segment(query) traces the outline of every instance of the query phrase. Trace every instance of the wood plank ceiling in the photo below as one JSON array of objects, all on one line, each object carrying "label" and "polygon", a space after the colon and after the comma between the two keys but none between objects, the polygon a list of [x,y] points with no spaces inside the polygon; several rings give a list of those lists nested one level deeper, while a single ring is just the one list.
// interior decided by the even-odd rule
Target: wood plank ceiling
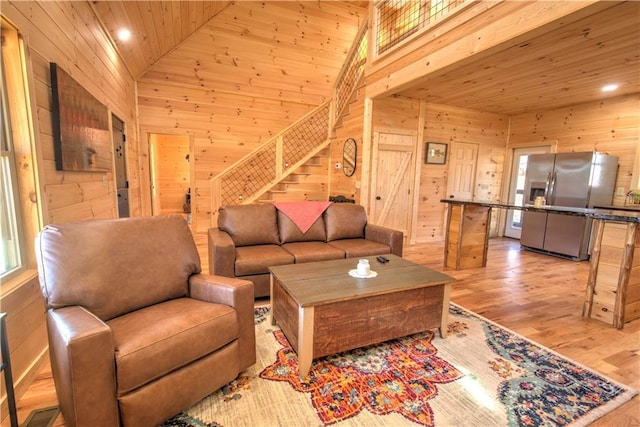
[{"label": "wood plank ceiling", "polygon": [[[232,2],[226,1],[121,1],[99,0],[92,3],[97,15],[114,41],[121,56],[134,78],[138,78],[155,63],[171,51],[227,7]],[[131,31],[131,39],[127,42],[118,40],[118,31],[124,27]]]},{"label": "wood plank ceiling", "polygon": [[[621,85],[615,96],[640,92],[640,2],[632,1],[620,4],[612,3],[612,7],[560,28],[508,46],[480,59],[472,59],[425,77],[396,95],[483,111],[507,114],[516,114],[528,111],[543,110],[601,99],[606,95],[599,91],[602,85],[609,82],[615,82]],[[130,43],[116,42],[117,47],[134,78],[140,78],[163,57],[170,61],[171,53],[186,40],[192,37],[208,37],[213,44],[221,28],[232,28],[235,22],[220,22],[223,16],[228,21],[231,14],[220,14],[233,2],[221,1],[100,1],[93,1],[94,8],[104,25],[115,41],[118,29],[123,26],[131,27],[134,38]],[[348,13],[359,14],[364,20],[367,1],[353,2],[326,2],[344,4]],[[222,38],[226,46],[233,45],[230,32]],[[231,35],[239,42],[244,35],[240,30]],[[282,84],[292,84],[291,78],[282,78]],[[306,76],[311,81],[315,78],[327,78],[323,76]],[[331,64],[332,71],[342,64]],[[201,68],[206,69],[208,64],[200,64]]]},{"label": "wood plank ceiling", "polygon": [[[197,32],[207,32],[207,24],[236,2],[226,1],[184,1],[170,0],[160,1],[94,0],[92,4],[100,20],[114,41],[119,52],[134,78],[139,78],[158,61],[169,54]],[[326,9],[327,14],[359,16],[360,24],[366,17],[368,1],[347,1],[335,2],[331,1],[322,6],[317,2],[305,2],[312,5],[317,4],[317,9]],[[228,22],[213,22],[213,26],[232,26],[248,19],[231,15],[232,20]],[[131,40],[124,42],[118,40],[117,33],[122,28],[129,28],[132,34]],[[306,23],[310,28],[310,32],[314,29],[313,14]],[[240,42],[244,34],[239,31],[235,34],[236,42]],[[263,2],[242,2],[241,3],[259,5]],[[230,14],[226,14],[219,21],[228,18]],[[349,28],[347,33],[352,36],[353,30]],[[261,28],[251,28],[256,31]],[[256,21],[261,17],[255,16]],[[270,1],[270,3],[284,3]],[[325,16],[320,23],[324,23]]]},{"label": "wood plank ceiling", "polygon": [[[456,64],[413,83],[410,88],[400,91],[396,95],[482,111],[506,114],[515,114],[533,111],[541,111],[599,100],[608,97],[640,93],[640,2],[630,1],[622,3],[609,2],[610,7],[579,20],[517,43],[504,46],[489,56]],[[603,93],[600,88],[609,83],[617,83],[620,89],[611,93]]]}]

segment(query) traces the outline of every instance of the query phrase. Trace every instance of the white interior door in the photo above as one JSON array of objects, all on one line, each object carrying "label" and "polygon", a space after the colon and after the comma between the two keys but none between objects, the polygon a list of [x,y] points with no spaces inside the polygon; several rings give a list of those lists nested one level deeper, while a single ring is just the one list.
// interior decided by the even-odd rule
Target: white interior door
[{"label": "white interior door", "polygon": [[[551,146],[537,146],[535,147],[522,147],[513,149],[508,200],[508,204],[520,206],[524,205],[524,192],[528,155],[535,154],[546,153],[551,151]],[[507,212],[504,236],[519,239],[521,238],[523,211],[510,209]]]},{"label": "white interior door", "polygon": [[474,195],[473,191],[475,183],[477,159],[479,146],[475,143],[454,142],[452,148],[450,158],[449,174],[450,178],[447,185],[449,198],[464,199],[472,199]]}]

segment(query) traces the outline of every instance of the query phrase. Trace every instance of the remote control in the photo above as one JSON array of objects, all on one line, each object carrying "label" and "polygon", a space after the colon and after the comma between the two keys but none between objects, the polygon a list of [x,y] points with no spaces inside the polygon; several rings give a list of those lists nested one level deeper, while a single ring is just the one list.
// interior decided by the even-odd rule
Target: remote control
[{"label": "remote control", "polygon": [[389,261],[389,259],[383,256],[377,256],[377,258],[375,258],[379,261],[377,262],[384,263],[385,263]]}]

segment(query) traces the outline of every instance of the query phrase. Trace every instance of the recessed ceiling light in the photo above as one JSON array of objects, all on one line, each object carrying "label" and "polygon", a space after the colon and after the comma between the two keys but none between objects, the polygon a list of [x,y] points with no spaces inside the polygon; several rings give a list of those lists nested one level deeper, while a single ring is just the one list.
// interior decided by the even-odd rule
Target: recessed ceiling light
[{"label": "recessed ceiling light", "polygon": [[603,86],[601,90],[604,92],[611,92],[617,90],[618,86],[617,84],[608,84],[604,86]]},{"label": "recessed ceiling light", "polygon": [[131,35],[131,31],[128,29],[124,28],[120,30],[119,30],[117,34],[118,35],[118,39],[122,41],[126,41],[130,39]]}]

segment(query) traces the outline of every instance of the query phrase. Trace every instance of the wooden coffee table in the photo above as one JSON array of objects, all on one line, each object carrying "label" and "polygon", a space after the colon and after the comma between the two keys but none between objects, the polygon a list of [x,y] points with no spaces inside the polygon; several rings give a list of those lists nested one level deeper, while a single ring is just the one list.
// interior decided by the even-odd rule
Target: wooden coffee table
[{"label": "wooden coffee table", "polygon": [[377,276],[372,278],[353,278],[347,273],[355,268],[358,260],[354,258],[271,267],[271,284],[272,325],[277,323],[298,355],[300,377],[307,377],[313,359],[405,336],[437,327],[442,338],[446,337],[451,286],[454,278],[393,255],[385,255],[390,261],[383,264],[378,262],[375,256],[367,257]]}]

